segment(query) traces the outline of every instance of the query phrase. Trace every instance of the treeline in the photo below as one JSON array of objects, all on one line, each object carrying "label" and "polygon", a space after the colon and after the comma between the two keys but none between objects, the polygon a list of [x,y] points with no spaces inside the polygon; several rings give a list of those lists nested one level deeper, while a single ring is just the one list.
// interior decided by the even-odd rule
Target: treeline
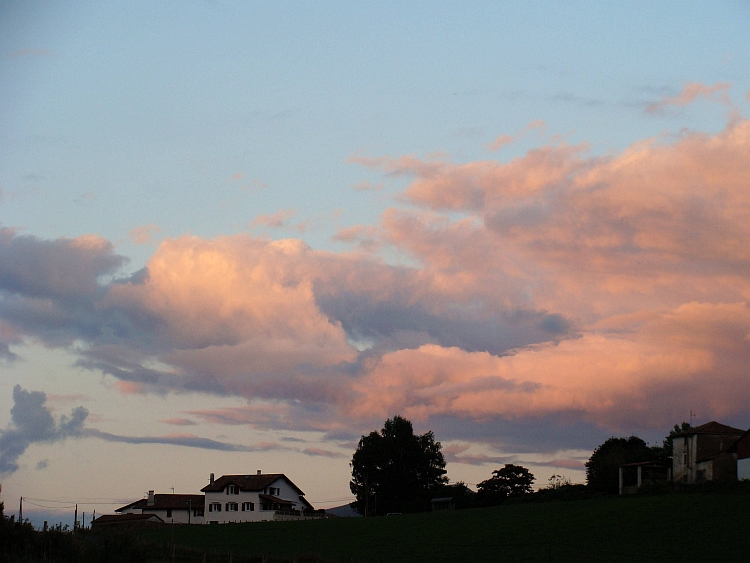
[{"label": "treeline", "polygon": [[361,437],[351,462],[352,474],[350,489],[356,498],[353,507],[364,516],[430,511],[434,498],[444,508],[457,509],[494,506],[513,499],[538,500],[577,498],[587,498],[600,493],[618,494],[619,477],[618,466],[634,462],[660,462],[671,465],[673,437],[690,428],[688,424],[675,425],[660,445],[650,446],[639,437],[618,438],[612,437],[596,448],[585,465],[587,478],[587,485],[573,485],[564,476],[552,475],[547,486],[535,492],[531,489],[536,478],[523,466],[510,464],[493,471],[490,478],[478,484],[476,493],[462,482],[450,484],[447,477],[441,443],[437,441],[431,431],[421,435],[415,435],[411,421],[399,416],[386,420],[382,429]]},{"label": "treeline", "polygon": [[[491,477],[477,485],[477,492],[473,491],[463,482],[451,484],[446,476],[445,463],[440,442],[436,441],[433,432],[415,436],[411,421],[399,416],[390,419],[386,420],[382,429],[361,437],[351,462],[352,474],[350,489],[357,499],[352,505],[361,514],[366,516],[421,512],[433,509],[433,501],[445,508],[459,509],[497,505],[508,500],[527,496],[533,493],[534,476],[526,467],[507,463],[501,468],[493,471]],[[565,489],[569,492],[579,489],[563,477],[555,475],[550,479],[548,489]]]}]

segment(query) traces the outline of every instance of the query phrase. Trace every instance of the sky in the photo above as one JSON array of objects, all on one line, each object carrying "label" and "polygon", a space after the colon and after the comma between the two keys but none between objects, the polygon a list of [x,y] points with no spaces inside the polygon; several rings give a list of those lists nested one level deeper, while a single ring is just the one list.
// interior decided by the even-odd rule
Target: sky
[{"label": "sky", "polygon": [[475,485],[507,462],[528,466],[542,487],[553,473],[583,483],[585,460],[609,436],[637,435],[655,445],[681,421],[750,427],[750,2],[694,2],[58,2],[0,2],[0,481],[8,515],[24,496],[24,517],[72,523],[72,510],[107,513],[149,491],[197,493],[213,474],[284,472],[320,509],[349,502],[350,459],[359,438],[398,413],[442,443],[450,479]]}]

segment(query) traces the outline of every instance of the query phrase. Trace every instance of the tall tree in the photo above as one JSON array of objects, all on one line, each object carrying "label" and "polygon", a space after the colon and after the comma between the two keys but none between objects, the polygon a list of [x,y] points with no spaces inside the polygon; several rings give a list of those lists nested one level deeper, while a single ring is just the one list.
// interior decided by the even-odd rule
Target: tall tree
[{"label": "tall tree", "polygon": [[431,494],[447,481],[444,458],[441,451],[441,444],[435,440],[431,431],[421,435],[415,435],[411,421],[399,416],[386,420],[381,432],[374,431],[366,436],[362,436],[350,463],[352,470],[351,491],[356,497],[356,507],[360,513],[370,515],[397,512],[415,512],[429,510]]},{"label": "tall tree", "polygon": [[507,498],[524,495],[532,492],[532,484],[535,478],[526,467],[509,464],[505,464],[503,468],[493,471],[493,477],[478,484],[477,501],[480,505],[489,506],[498,504]]},{"label": "tall tree", "polygon": [[635,436],[627,438],[619,438],[611,437],[595,449],[590,458],[586,463],[587,486],[595,490],[604,492],[619,493],[619,466],[635,462],[658,460],[656,452],[645,443],[642,439]]}]

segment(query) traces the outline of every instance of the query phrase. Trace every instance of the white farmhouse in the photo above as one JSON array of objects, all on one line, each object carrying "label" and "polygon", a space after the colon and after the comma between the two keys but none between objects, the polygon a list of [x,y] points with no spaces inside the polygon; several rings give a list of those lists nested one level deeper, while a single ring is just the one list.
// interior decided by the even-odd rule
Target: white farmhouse
[{"label": "white farmhouse", "polygon": [[204,496],[196,494],[155,494],[152,489],[146,497],[117,509],[114,511],[121,515],[130,514],[149,514],[158,516],[164,523],[200,524],[204,523]]},{"label": "white farmhouse", "polygon": [[262,474],[259,469],[255,475],[224,475],[217,479],[211,474],[209,484],[200,490],[205,493],[205,523],[221,523],[244,522],[289,519],[302,516],[307,513],[311,514],[314,510],[312,506],[304,497],[304,493],[289,479],[283,474]]}]

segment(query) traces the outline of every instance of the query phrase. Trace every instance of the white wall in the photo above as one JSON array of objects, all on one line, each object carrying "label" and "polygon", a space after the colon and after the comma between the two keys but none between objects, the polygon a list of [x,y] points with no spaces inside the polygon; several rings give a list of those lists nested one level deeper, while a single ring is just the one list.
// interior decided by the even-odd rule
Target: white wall
[{"label": "white wall", "polygon": [[[222,523],[262,521],[274,520],[275,510],[262,511],[259,494],[269,494],[265,491],[257,492],[241,492],[237,494],[227,494],[226,490],[219,492],[206,492],[205,502],[204,523],[216,522]],[[284,479],[280,478],[268,486],[278,488],[279,492],[276,496],[282,499],[294,502],[293,510],[301,510],[303,506],[299,499],[299,492]],[[209,505],[215,502],[221,503],[221,512],[209,512]],[[238,511],[226,512],[226,506],[227,502],[235,502],[238,506]],[[254,503],[254,511],[242,511],[242,505],[245,501]]]},{"label": "white wall", "polygon": [[739,480],[744,480],[742,479],[750,480],[750,457],[745,459],[739,459],[737,462],[737,476]]}]

